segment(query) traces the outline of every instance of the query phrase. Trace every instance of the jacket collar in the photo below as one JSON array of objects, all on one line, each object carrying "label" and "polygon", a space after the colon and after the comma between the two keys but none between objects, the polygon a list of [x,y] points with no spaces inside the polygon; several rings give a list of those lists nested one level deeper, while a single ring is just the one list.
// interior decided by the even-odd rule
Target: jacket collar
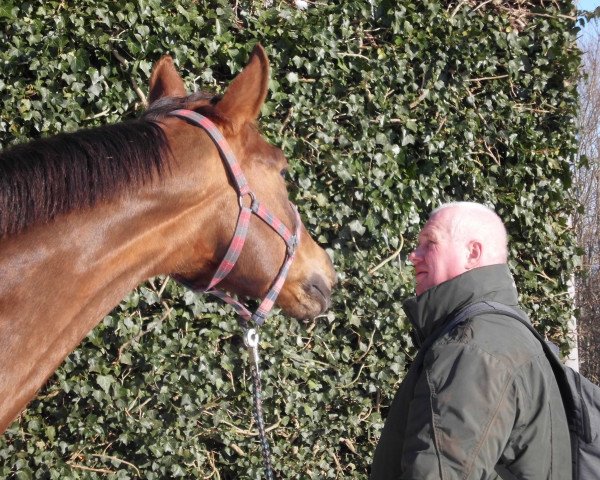
[{"label": "jacket collar", "polygon": [[416,332],[419,345],[431,334],[443,325],[449,316],[466,306],[482,300],[493,300],[511,306],[518,306],[518,295],[513,278],[506,264],[499,264],[473,269],[427,290],[419,296],[409,298],[404,302],[403,307]]}]

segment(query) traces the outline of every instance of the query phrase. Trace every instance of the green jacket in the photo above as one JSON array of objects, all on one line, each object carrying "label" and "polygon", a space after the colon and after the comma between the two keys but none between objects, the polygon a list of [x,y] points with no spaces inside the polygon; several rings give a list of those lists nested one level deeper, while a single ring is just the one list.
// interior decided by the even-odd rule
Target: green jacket
[{"label": "green jacket", "polygon": [[[506,316],[486,314],[471,319],[435,341],[423,358],[422,364],[413,363],[399,389],[390,408],[374,457],[371,474],[371,480],[403,479],[408,480],[491,479],[495,478],[527,480],[571,480],[570,442],[566,418],[559,391],[550,366],[539,343],[524,326]],[[493,265],[472,270],[406,301],[404,307],[420,343],[440,329],[453,313],[466,306],[481,300],[491,300],[511,306],[518,306],[517,291],[507,265]]]}]

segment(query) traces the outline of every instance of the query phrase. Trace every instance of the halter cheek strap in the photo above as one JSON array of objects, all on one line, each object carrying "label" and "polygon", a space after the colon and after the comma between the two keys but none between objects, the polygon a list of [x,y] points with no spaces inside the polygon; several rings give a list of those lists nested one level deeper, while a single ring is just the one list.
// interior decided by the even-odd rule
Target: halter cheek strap
[{"label": "halter cheek strap", "polygon": [[[297,208],[291,204],[295,217],[295,229],[294,234],[273,214],[257,200],[248,183],[232,151],[223,135],[211,120],[206,117],[191,110],[180,109],[171,112],[171,115],[181,118],[205,130],[217,147],[233,182],[238,198],[240,208],[235,231],[227,251],[218,268],[204,292],[212,294],[233,306],[241,320],[245,322],[254,321],[258,326],[262,325],[273,307],[286,279],[299,242],[301,222]],[[215,289],[215,286],[225,278],[235,266],[244,245],[247,236],[249,224],[252,214],[256,215],[275,231],[282,238],[286,245],[286,254],[284,262],[270,288],[267,294],[255,312],[251,313],[244,305],[223,291]],[[249,196],[251,204],[245,205],[244,196]]]}]

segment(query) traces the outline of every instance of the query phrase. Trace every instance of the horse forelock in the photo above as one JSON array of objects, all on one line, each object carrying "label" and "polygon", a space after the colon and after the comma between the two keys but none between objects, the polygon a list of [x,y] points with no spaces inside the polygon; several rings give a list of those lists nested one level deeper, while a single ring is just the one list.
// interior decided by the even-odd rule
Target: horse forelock
[{"label": "horse forelock", "polygon": [[192,109],[207,116],[214,117],[216,113],[214,106],[221,97],[201,92],[197,92],[185,97],[164,97],[154,101],[144,113],[142,118],[155,121],[161,121],[167,115],[174,110],[179,109]]}]

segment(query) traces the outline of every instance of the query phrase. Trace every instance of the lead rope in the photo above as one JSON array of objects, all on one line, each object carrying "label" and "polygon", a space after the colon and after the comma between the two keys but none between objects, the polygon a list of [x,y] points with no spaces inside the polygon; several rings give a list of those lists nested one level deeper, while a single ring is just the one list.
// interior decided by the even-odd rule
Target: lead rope
[{"label": "lead rope", "polygon": [[260,371],[258,347],[259,343],[259,337],[258,332],[254,329],[249,329],[245,331],[244,342],[250,354],[251,371],[253,383],[253,398],[255,419],[258,427],[265,473],[267,480],[274,480],[269,444],[266,434],[263,415],[262,406],[261,372]]}]

